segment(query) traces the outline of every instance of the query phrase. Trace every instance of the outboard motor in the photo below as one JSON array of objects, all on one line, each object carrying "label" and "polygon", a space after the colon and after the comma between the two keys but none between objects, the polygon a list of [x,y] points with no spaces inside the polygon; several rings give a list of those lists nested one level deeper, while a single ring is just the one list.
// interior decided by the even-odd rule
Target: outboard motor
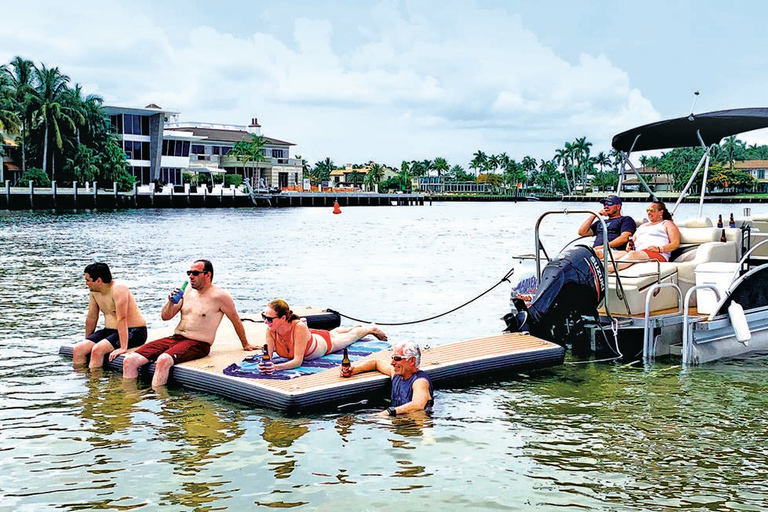
[{"label": "outboard motor", "polygon": [[541,281],[534,297],[528,307],[523,299],[512,297],[512,311],[503,317],[507,325],[506,332],[515,332],[528,331],[534,336],[554,342],[563,346],[570,345],[575,348],[589,341],[590,334],[585,324],[591,322],[599,323],[598,306],[605,296],[606,286],[604,270],[599,259],[592,248],[584,245],[575,245],[566,249],[546,265],[542,272]]}]

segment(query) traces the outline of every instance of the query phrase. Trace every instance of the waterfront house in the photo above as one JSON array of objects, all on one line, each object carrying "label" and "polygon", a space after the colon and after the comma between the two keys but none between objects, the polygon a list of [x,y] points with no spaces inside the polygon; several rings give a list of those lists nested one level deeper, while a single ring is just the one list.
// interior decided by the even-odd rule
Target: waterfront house
[{"label": "waterfront house", "polygon": [[255,117],[249,126],[207,123],[179,122],[179,112],[161,109],[158,105],[151,104],[143,108],[105,106],[112,127],[125,154],[131,175],[136,179],[137,185],[146,185],[157,182],[183,186],[183,172],[196,172],[220,175],[228,173],[239,174],[253,183],[268,187],[286,187],[300,184],[302,177],[301,161],[289,157],[292,143],[264,136],[264,160],[257,162],[242,162],[228,154],[237,142],[248,139],[254,134],[261,136],[261,128]]},{"label": "waterfront house", "polygon": [[164,110],[153,103],[144,108],[136,108],[113,106],[104,106],[105,110],[109,117],[112,130],[118,137],[121,147],[125,153],[130,174],[135,178],[137,185],[147,185],[154,182],[162,182],[177,185],[182,184],[182,172],[188,167],[190,146],[194,138],[189,134],[169,134],[167,140],[164,131],[164,123],[178,112]]},{"label": "waterfront house", "polygon": [[[363,183],[371,168],[373,161],[363,166],[355,166],[352,164],[346,164],[345,168],[333,169],[330,174],[328,186],[339,188],[350,187],[348,188],[362,187]],[[382,180],[386,180],[398,175],[396,171],[386,166],[382,166],[383,173]],[[354,180],[357,174],[357,181]]]},{"label": "waterfront house", "polygon": [[757,182],[755,192],[760,193],[764,193],[768,192],[768,177],[766,176],[768,173],[768,160],[748,160],[744,161],[738,161],[734,162],[734,170],[742,171],[749,174],[756,179]]},{"label": "waterfront house", "polygon": [[[638,173],[653,192],[673,192],[673,178],[667,174],[654,167],[650,167],[642,166],[637,169]],[[622,191],[631,192],[640,192],[645,190],[635,174],[631,169],[627,168],[625,172],[626,177],[622,183]]]},{"label": "waterfront house", "polygon": [[12,158],[12,151],[18,148],[18,145],[15,140],[6,134],[0,133],[0,140],[2,140],[2,144],[0,146],[0,183],[4,184],[6,180],[13,184],[17,183],[20,178],[22,173],[19,164]]},{"label": "waterfront house", "polygon": [[[271,188],[301,187],[303,171],[301,161],[290,157],[290,148],[296,144],[262,135],[260,126],[257,119],[253,118],[248,126],[240,125],[188,122],[180,122],[174,117],[165,124],[166,134],[188,133],[197,139],[191,146],[188,168],[190,172],[209,172],[213,174],[238,174],[255,186]],[[229,154],[237,142],[251,139],[252,135],[261,136],[264,143],[262,160],[243,162]]]}]

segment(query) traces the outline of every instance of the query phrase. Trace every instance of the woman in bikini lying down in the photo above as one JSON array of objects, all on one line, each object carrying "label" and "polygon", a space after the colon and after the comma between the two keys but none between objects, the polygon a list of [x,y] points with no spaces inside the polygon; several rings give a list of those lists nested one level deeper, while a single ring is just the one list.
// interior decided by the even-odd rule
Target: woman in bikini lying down
[{"label": "woman in bikini lying down", "polygon": [[276,353],[289,361],[277,364],[271,362],[258,364],[260,373],[270,374],[276,371],[285,370],[299,367],[306,360],[313,360],[328,354],[339,351],[360,339],[370,334],[381,340],[387,340],[386,334],[373,323],[366,326],[358,325],[350,328],[338,327],[330,331],[317,329],[311,329],[294,313],[283,299],[277,299],[270,302],[261,315],[267,325],[266,340],[269,355]]}]

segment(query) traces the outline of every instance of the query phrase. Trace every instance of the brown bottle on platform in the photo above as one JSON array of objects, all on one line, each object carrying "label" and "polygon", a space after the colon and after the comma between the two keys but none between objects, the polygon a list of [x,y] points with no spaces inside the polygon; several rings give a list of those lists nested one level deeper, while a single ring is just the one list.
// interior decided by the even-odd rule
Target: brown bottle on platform
[{"label": "brown bottle on platform", "polygon": [[732,212],[730,215],[729,223],[729,227],[732,228],[736,228],[736,223]]},{"label": "brown bottle on platform", "polygon": [[263,352],[261,361],[262,363],[266,363],[271,362],[271,357],[268,351],[268,346],[266,343],[263,348]]},{"label": "brown bottle on platform", "polygon": [[343,357],[342,362],[341,364],[342,368],[350,368],[351,366],[351,362],[348,353],[348,349],[345,347],[343,350]]},{"label": "brown bottle on platform", "polygon": [[723,228],[724,226],[722,218],[722,214],[719,214],[718,218],[717,227],[718,228]]},{"label": "brown bottle on platform", "polygon": [[725,229],[723,229],[722,232],[720,240],[721,242],[725,242],[727,241],[726,232],[725,234]]}]

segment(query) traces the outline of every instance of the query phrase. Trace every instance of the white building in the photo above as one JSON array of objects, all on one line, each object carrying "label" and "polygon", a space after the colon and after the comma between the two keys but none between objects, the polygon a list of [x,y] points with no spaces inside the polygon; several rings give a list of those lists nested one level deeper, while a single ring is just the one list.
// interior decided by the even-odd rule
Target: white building
[{"label": "white building", "polygon": [[301,161],[290,158],[290,147],[295,144],[264,136],[264,162],[241,162],[228,154],[237,142],[249,139],[253,134],[261,136],[261,128],[255,117],[249,126],[202,123],[183,123],[178,120],[179,113],[162,109],[156,105],[151,104],[144,108],[132,108],[113,106],[104,106],[113,128],[119,138],[121,147],[125,153],[130,172],[140,186],[158,181],[175,185],[183,185],[183,172],[208,172],[212,174],[239,174],[257,184],[283,188],[300,184],[302,177]]}]

